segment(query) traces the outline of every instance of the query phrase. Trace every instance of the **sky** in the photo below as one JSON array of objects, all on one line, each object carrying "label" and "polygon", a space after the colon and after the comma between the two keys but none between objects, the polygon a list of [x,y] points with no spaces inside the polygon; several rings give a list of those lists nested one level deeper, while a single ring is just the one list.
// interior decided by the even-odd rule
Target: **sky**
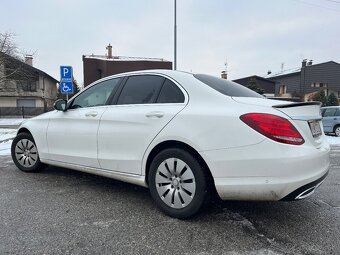
[{"label": "sky", "polygon": [[[340,0],[192,0],[177,0],[177,69],[197,73],[205,73],[219,76],[227,61],[228,80],[254,75],[264,76],[269,69],[274,73],[288,69],[300,67],[303,59],[312,59],[314,64],[332,60],[340,63]],[[110,43],[113,47],[113,55],[124,56],[163,58],[170,61],[174,60],[174,0],[19,0],[1,0],[0,33],[10,32],[16,35],[14,39],[21,50],[34,53],[33,65],[59,80],[59,65],[72,65],[75,78],[81,86],[83,80],[83,68],[82,55],[106,55],[106,46]]]}]

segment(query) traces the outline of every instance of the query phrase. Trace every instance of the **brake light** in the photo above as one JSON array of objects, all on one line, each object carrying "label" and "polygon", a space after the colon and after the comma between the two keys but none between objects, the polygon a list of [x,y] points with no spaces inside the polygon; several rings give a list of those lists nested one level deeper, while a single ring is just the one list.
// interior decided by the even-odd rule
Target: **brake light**
[{"label": "brake light", "polygon": [[291,122],[284,118],[274,115],[270,114],[254,113],[248,113],[250,114],[245,114],[239,117],[242,121],[252,128],[263,135],[275,141],[282,143],[297,145],[300,145],[304,143],[304,139],[295,127],[291,123]]}]

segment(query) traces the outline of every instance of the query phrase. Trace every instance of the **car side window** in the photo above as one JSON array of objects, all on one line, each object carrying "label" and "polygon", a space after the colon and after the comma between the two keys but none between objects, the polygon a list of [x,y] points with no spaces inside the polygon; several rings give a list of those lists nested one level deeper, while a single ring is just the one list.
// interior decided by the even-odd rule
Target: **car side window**
[{"label": "car side window", "polygon": [[70,109],[82,108],[89,107],[100,106],[105,105],[110,95],[116,90],[118,85],[121,78],[115,78],[117,79],[112,79],[101,82],[84,91],[74,99],[70,107]]},{"label": "car side window", "polygon": [[182,92],[178,87],[178,86],[173,83],[173,82],[167,79],[166,79],[161,90],[157,100],[157,103],[183,103],[185,100],[184,94]]},{"label": "car side window", "polygon": [[340,116],[340,108],[337,108],[336,113],[335,111],[335,116]]},{"label": "car side window", "polygon": [[326,109],[324,113],[324,117],[327,117],[334,116],[335,113],[337,109],[335,108],[329,108],[327,109]]},{"label": "car side window", "polygon": [[150,75],[138,75],[129,77],[118,99],[117,103],[118,105],[127,104],[147,104],[154,103],[158,94],[158,93],[162,86],[164,81],[164,78],[160,76]]}]

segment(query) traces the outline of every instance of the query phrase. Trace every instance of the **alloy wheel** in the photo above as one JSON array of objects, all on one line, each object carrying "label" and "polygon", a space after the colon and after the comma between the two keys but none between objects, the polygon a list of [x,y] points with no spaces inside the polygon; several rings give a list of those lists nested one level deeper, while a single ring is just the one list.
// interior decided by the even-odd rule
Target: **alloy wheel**
[{"label": "alloy wheel", "polygon": [[37,149],[34,143],[31,141],[27,139],[20,139],[15,146],[15,156],[17,160],[17,161],[21,166],[25,168],[29,168],[33,167],[36,163],[38,158],[38,154]]},{"label": "alloy wheel", "polygon": [[337,127],[335,130],[335,135],[338,137],[340,137],[340,127]]},{"label": "alloy wheel", "polygon": [[193,199],[196,191],[196,186],[195,177],[190,167],[183,161],[177,158],[170,158],[165,160],[161,163],[157,169],[155,179],[156,189],[160,198],[161,198],[164,203],[170,207],[178,209],[183,208],[189,205]]}]

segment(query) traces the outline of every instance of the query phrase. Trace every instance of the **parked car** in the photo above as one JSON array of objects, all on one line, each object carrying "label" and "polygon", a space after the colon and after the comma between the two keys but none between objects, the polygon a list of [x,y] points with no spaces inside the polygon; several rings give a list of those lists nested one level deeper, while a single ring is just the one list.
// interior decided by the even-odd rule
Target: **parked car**
[{"label": "parked car", "polygon": [[328,107],[323,107],[321,108],[322,114],[322,118],[323,128],[325,133],[333,133],[338,137],[340,137],[340,106],[330,106]]},{"label": "parked car", "polygon": [[61,99],[54,104],[56,110],[33,118],[25,122],[19,127],[17,135],[12,144],[12,158],[18,168],[26,172],[34,172],[42,169],[47,165],[59,166],[104,176],[150,188],[152,198],[161,210],[172,217],[183,218],[189,217],[198,212],[210,194],[216,192],[223,200],[265,200],[270,201],[302,199],[312,194],[328,174],[330,148],[320,126],[320,104],[316,102],[296,103],[270,100],[236,83],[208,75],[166,70],[151,70],[121,74],[108,77],[95,82],[73,97],[67,102]]}]

